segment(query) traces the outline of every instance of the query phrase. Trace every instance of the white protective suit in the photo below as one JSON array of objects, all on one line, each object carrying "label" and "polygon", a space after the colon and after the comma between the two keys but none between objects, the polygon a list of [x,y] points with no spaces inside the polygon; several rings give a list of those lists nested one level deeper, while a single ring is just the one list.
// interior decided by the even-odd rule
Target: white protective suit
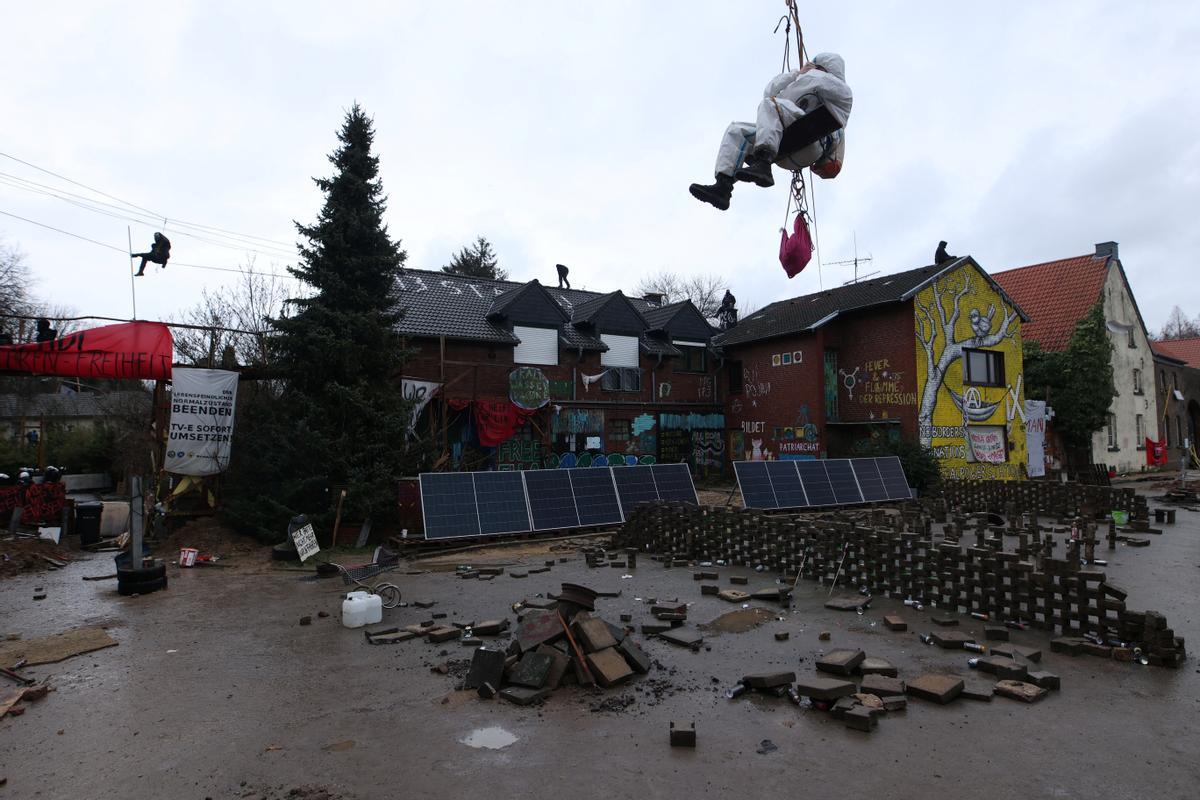
[{"label": "white protective suit", "polygon": [[820,53],[811,62],[821,68],[802,73],[798,70],[783,73],[770,80],[764,91],[764,99],[759,105],[756,124],[735,121],[728,126],[719,149],[714,173],[732,177],[750,154],[758,150],[767,150],[776,164],[784,169],[793,170],[809,166],[822,157],[825,148],[820,140],[794,153],[779,153],[778,149],[784,129],[801,116],[822,102],[844,128],[850,114],[853,99],[851,90],[845,81],[845,68],[843,59],[835,53]]}]

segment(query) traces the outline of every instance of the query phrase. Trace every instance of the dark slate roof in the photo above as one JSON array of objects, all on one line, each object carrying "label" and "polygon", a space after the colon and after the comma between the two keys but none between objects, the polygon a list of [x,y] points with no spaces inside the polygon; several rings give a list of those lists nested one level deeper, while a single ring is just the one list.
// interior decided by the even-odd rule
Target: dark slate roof
[{"label": "dark slate roof", "polygon": [[673,340],[679,339],[688,340],[709,340],[718,331],[705,318],[689,299],[651,309],[642,314],[652,330],[663,330],[670,334]]},{"label": "dark slate roof", "polygon": [[28,395],[10,394],[0,395],[0,418],[13,419],[23,417],[43,416],[55,418],[90,418],[110,416],[135,405],[149,408],[151,400],[149,393],[134,391],[120,391],[103,394],[84,392],[70,392]]},{"label": "dark slate roof", "polygon": [[[535,281],[521,283],[447,274],[439,271],[408,269],[398,281],[398,297],[405,314],[398,326],[399,332],[411,336],[444,336],[450,339],[515,345],[520,339],[509,330],[512,322],[505,319],[504,313],[530,292]],[[538,284],[537,288],[549,295],[571,321],[560,325],[560,338],[566,347],[600,351],[609,349],[599,338],[599,332],[589,323],[619,292],[602,293],[545,286]],[[650,354],[680,355],[669,343],[651,343],[642,336],[643,349]],[[624,298],[642,318],[656,306],[640,298]]]},{"label": "dark slate roof", "polygon": [[684,305],[690,301],[685,300],[674,303],[652,308],[642,314],[651,330],[663,330],[669,321],[682,309]]},{"label": "dark slate roof", "polygon": [[664,338],[645,332],[640,335],[640,344],[643,351],[650,355],[673,356],[678,356],[682,355],[681,351],[676,348],[671,342]]},{"label": "dark slate roof", "polygon": [[714,344],[725,347],[815,330],[840,315],[854,311],[907,300],[942,274],[967,263],[974,265],[996,290],[1010,302],[1023,319],[1029,319],[989,275],[968,255],[941,265],[931,265],[855,283],[820,292],[773,303],[739,321],[735,327],[721,334],[714,340]]}]

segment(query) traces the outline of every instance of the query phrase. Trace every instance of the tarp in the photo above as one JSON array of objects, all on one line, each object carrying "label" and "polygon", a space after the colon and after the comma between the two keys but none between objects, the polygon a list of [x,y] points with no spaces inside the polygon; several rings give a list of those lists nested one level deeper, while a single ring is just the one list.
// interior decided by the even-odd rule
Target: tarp
[{"label": "tarp", "polygon": [[215,475],[228,468],[231,452],[238,373],[222,370],[180,368],[175,370],[170,400],[171,413],[164,469],[170,473],[195,476]]},{"label": "tarp", "polygon": [[489,447],[497,446],[512,437],[517,429],[528,419],[536,414],[536,410],[523,409],[508,401],[502,400],[474,400],[473,405],[474,417],[477,425],[479,442],[482,446]]},{"label": "tarp", "polygon": [[156,322],[132,322],[99,327],[68,334],[50,342],[0,346],[0,373],[10,373],[67,377],[113,379],[170,379],[172,372],[172,338],[167,325]]}]

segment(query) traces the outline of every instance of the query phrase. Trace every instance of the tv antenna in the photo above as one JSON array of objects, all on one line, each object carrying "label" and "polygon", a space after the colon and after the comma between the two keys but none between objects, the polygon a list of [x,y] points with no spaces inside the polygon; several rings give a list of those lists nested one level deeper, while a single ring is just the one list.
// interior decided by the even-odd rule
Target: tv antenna
[{"label": "tv antenna", "polygon": [[860,279],[870,277],[880,273],[876,271],[859,276],[859,264],[865,265],[870,263],[874,260],[871,254],[860,258],[857,251],[857,240],[855,231],[853,240],[854,244],[854,258],[842,261],[828,262],[827,265],[832,266],[840,266],[853,265],[854,269],[854,279],[844,282],[843,286],[858,282]]}]

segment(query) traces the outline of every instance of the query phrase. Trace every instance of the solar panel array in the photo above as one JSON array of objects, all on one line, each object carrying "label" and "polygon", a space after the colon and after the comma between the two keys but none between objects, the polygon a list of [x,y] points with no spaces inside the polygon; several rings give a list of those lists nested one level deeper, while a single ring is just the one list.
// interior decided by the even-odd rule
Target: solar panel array
[{"label": "solar panel array", "polygon": [[783,509],[841,505],[908,499],[912,496],[898,456],[876,458],[830,459],[791,461],[736,461],[733,465],[745,508],[764,509]]},{"label": "solar panel array", "polygon": [[424,473],[419,476],[426,539],[436,539],[509,534],[623,523],[638,502],[677,501],[699,505],[688,464],[659,464],[652,465],[511,471]]}]

